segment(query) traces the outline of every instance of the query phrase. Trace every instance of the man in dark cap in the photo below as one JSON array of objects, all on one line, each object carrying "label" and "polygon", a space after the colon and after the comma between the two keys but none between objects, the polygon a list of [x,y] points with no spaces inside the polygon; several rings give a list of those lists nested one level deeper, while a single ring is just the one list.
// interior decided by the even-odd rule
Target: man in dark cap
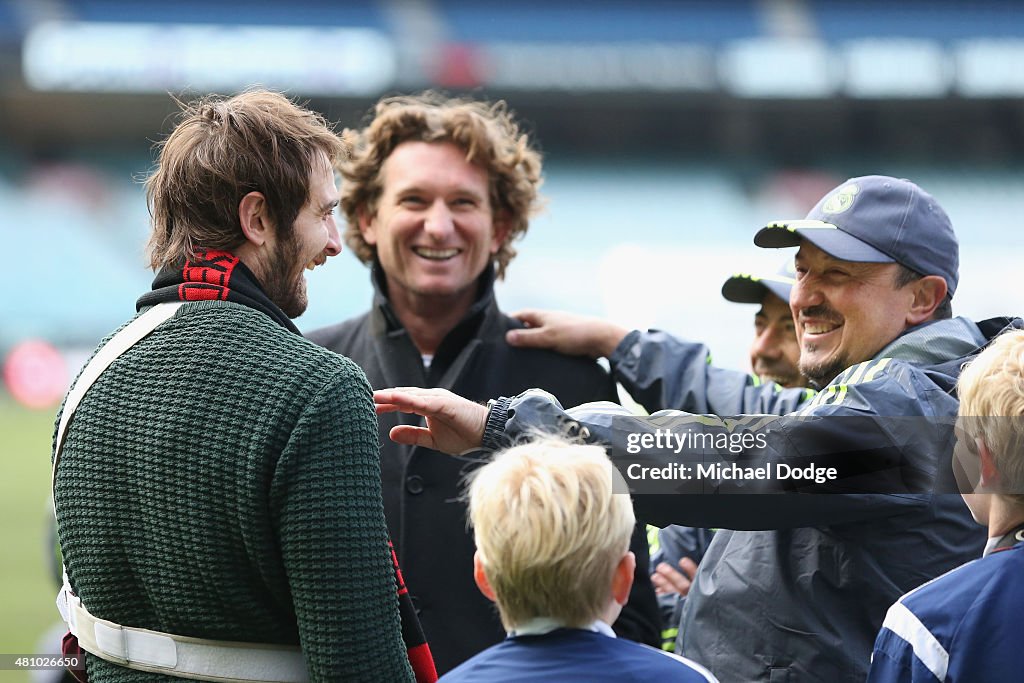
[{"label": "man in dark cap", "polygon": [[806,387],[806,378],[800,373],[799,364],[800,350],[789,302],[790,293],[795,282],[795,266],[792,258],[787,258],[778,271],[770,275],[735,274],[726,280],[721,291],[726,300],[737,303],[756,304],[760,306],[754,319],[755,333],[750,350],[750,363],[752,372],[763,382],[774,382],[783,387]]}]

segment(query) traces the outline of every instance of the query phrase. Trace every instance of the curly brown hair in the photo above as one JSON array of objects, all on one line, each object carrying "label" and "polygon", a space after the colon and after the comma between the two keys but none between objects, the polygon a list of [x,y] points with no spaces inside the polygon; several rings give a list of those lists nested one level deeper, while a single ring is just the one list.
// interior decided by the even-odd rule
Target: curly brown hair
[{"label": "curly brown hair", "polygon": [[240,199],[253,190],[264,194],[269,212],[280,237],[288,238],[297,215],[308,200],[310,176],[321,152],[335,166],[348,151],[344,141],[335,133],[320,114],[298,106],[281,94],[257,88],[229,98],[211,95],[187,104],[178,101],[181,110],[179,123],[165,141],[158,144],[159,154],[156,169],[145,182],[153,229],[146,248],[152,269],[193,259],[197,252],[213,249],[232,250],[244,241],[238,210]]},{"label": "curly brown hair", "polygon": [[511,243],[526,234],[530,216],[537,206],[541,175],[541,153],[532,147],[528,135],[522,132],[503,101],[489,103],[448,97],[429,91],[418,95],[389,97],[378,102],[372,113],[372,121],[362,130],[345,129],[343,136],[353,144],[353,154],[338,165],[343,179],[340,204],[347,220],[345,242],[362,262],[372,264],[377,249],[365,241],[359,229],[359,214],[373,215],[382,192],[381,171],[383,164],[399,144],[409,141],[453,143],[466,152],[466,161],[480,166],[488,172],[491,207],[509,222],[509,233],[494,257],[497,278],[502,278],[508,265],[517,253]]}]

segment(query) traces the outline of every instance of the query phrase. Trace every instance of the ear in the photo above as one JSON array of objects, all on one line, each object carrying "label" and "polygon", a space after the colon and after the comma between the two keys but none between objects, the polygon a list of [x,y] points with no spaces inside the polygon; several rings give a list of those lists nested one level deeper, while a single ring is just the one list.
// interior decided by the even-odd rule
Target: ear
[{"label": "ear", "polygon": [[986,491],[998,493],[1001,476],[996,465],[993,455],[985,443],[981,438],[976,438],[975,441],[980,462],[980,476],[979,485]]},{"label": "ear", "polygon": [[492,226],[493,237],[490,250],[491,255],[496,254],[500,248],[504,245],[511,231],[511,220],[506,211],[495,211]]},{"label": "ear", "polygon": [[375,213],[370,215],[368,208],[364,206],[357,211],[359,229],[365,241],[371,245],[376,245],[377,241],[375,221],[376,217]]},{"label": "ear", "polygon": [[483,565],[480,553],[476,551],[473,558],[474,568],[473,574],[475,583],[482,594],[493,602],[496,601],[496,596],[486,576]]},{"label": "ear", "polygon": [[633,583],[636,566],[636,559],[633,552],[627,552],[620,560],[616,567],[613,575],[612,588],[612,598],[620,605],[626,606]]},{"label": "ear", "polygon": [[963,494],[972,494],[980,489],[980,460],[976,451],[967,444],[975,442],[972,437],[958,430],[957,437],[957,442],[953,450],[952,467],[959,491]]},{"label": "ear", "polygon": [[262,193],[254,191],[248,193],[239,202],[239,218],[242,231],[247,241],[256,247],[260,247],[273,240],[274,228],[268,214],[268,209],[265,197]]},{"label": "ear", "polygon": [[916,325],[930,320],[935,310],[945,299],[948,289],[945,281],[941,276],[929,275],[909,284],[914,297],[906,318],[908,325]]}]

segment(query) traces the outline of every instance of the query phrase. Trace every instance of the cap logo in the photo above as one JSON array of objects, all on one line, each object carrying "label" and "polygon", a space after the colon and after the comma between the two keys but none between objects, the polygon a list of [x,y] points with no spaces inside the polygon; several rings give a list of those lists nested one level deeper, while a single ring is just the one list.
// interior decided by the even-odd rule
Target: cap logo
[{"label": "cap logo", "polygon": [[855,184],[849,184],[842,187],[834,194],[826,200],[822,207],[822,212],[828,214],[836,214],[844,212],[852,206],[856,196],[859,191],[859,187]]}]

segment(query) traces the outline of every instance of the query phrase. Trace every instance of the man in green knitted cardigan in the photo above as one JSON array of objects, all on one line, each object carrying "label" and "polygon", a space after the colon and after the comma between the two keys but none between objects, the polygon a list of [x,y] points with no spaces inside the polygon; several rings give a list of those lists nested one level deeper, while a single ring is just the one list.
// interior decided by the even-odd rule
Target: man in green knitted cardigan
[{"label": "man in green knitted cardigan", "polygon": [[[94,618],[115,623],[95,630],[107,649],[86,656],[89,683],[160,680],[199,667],[203,678],[229,677],[259,656],[297,661],[297,679],[395,681],[431,678],[433,667],[416,623],[404,623],[409,649],[404,645],[399,605],[404,586],[394,564],[382,510],[377,426],[368,382],[356,364],[305,340],[291,321],[307,308],[304,269],[320,266],[342,249],[333,214],[339,198],[331,165],[346,149],[318,114],[298,107],[279,94],[254,89],[231,98],[206,98],[185,107],[179,124],[162,145],[157,167],[146,185],[154,225],[147,252],[157,275],[152,289],[136,302],[140,312],[163,301],[186,302],[170,319],[115,360],[88,390],[68,430],[55,479],[56,515],[69,588]],[[203,639],[210,648],[199,655],[174,637]],[[224,641],[249,644],[236,657]],[[170,636],[165,641],[130,629],[146,629]]]}]

